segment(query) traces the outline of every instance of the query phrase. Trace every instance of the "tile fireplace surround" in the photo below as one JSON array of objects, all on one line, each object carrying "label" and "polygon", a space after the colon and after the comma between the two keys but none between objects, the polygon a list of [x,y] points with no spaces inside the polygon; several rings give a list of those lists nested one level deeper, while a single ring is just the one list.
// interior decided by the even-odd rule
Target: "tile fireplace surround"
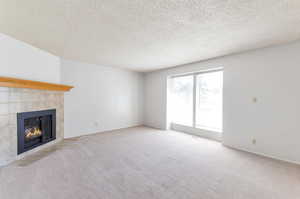
[{"label": "tile fireplace surround", "polygon": [[[34,90],[35,89],[16,88],[0,87],[0,166],[5,165],[13,161],[24,157],[32,153],[42,149],[48,146],[56,143],[62,140],[64,136],[64,92],[58,91]],[[55,140],[44,145],[36,148],[27,152],[17,155],[17,113],[44,110],[48,109],[56,109],[56,140]]]}]

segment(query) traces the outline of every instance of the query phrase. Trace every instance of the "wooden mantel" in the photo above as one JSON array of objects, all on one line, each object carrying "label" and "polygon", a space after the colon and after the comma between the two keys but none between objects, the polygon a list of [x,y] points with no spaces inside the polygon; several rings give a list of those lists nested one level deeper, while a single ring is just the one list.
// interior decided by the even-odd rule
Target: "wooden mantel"
[{"label": "wooden mantel", "polygon": [[70,86],[58,84],[48,83],[36,81],[26,80],[19,79],[13,78],[4,77],[0,77],[0,87],[22,88],[36,89],[41,90],[62,91],[66,92],[71,90],[73,87],[74,86]]}]

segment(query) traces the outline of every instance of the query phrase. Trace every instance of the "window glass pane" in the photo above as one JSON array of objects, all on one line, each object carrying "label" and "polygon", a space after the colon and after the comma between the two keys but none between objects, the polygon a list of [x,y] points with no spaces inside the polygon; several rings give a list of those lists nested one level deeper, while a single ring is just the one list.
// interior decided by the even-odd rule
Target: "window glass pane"
[{"label": "window glass pane", "polygon": [[184,77],[180,77],[172,78],[171,83],[171,100],[168,101],[171,103],[170,109],[171,113],[170,115],[172,124],[173,123],[189,126],[193,126],[193,76],[182,76]]},{"label": "window glass pane", "polygon": [[222,108],[223,92],[222,94],[223,86],[223,74],[222,70],[217,72],[213,72],[201,74],[197,75],[196,110],[196,127],[198,128],[210,130],[220,132],[222,132]]}]

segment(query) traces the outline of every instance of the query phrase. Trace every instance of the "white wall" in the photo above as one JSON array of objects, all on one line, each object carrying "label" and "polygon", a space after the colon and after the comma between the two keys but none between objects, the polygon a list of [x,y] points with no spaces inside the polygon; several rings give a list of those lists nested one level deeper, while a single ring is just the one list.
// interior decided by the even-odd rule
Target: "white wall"
[{"label": "white wall", "polygon": [[50,54],[42,50],[36,48],[25,43],[12,38],[0,33],[0,76],[7,77],[11,77],[32,80],[48,82],[56,83],[60,83],[60,58],[56,56]]},{"label": "white wall", "polygon": [[[167,76],[177,74],[203,70],[218,67],[224,67],[224,124],[223,143],[229,146],[286,160],[300,163],[300,127],[299,123],[300,115],[300,58],[299,54],[300,50],[300,42],[294,43],[282,46],[257,50],[241,54],[228,56],[216,59],[166,70],[159,71],[147,74],[145,81],[145,124],[152,127],[165,129],[167,125],[166,119],[167,111]],[[256,145],[252,144],[252,138],[257,140]],[[252,102],[254,97],[258,99],[257,103]]]},{"label": "white wall", "polygon": [[143,74],[126,70],[96,65],[77,62],[66,60],[62,60],[62,69],[61,74],[63,83],[71,85],[75,87],[72,91],[65,94],[65,137],[71,137],[110,130],[129,127],[143,124],[143,99],[144,93],[143,89],[144,83]]}]

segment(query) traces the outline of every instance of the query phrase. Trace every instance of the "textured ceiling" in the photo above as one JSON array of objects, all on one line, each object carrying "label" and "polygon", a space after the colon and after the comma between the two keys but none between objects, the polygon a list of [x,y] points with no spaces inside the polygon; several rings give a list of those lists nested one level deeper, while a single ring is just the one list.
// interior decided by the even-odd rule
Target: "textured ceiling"
[{"label": "textured ceiling", "polygon": [[298,39],[300,38],[300,0],[20,0],[0,0],[0,32],[7,34],[21,40],[59,56],[69,59],[104,65],[128,68],[139,71],[149,71],[193,62],[242,51],[274,45]]}]

